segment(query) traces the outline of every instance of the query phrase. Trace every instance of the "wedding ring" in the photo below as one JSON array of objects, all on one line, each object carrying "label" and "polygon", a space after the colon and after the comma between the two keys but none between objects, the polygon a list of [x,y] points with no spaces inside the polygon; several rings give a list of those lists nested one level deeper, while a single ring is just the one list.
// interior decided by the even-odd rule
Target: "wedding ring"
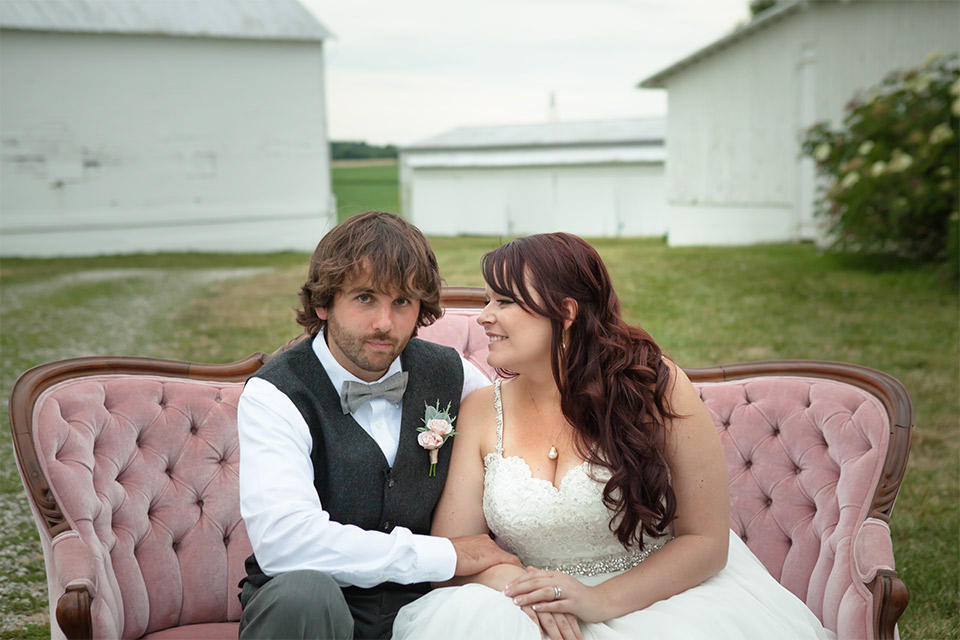
[{"label": "wedding ring", "polygon": [[558,586],[554,586],[555,597],[554,600],[557,600],[561,598],[562,592],[561,588]]}]

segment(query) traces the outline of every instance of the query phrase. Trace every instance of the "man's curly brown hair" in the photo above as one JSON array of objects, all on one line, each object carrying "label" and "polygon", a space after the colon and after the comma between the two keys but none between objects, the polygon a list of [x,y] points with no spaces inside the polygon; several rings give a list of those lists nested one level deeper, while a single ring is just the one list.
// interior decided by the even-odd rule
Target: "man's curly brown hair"
[{"label": "man's curly brown hair", "polygon": [[383,291],[393,288],[409,299],[421,301],[417,327],[430,325],[441,315],[440,296],[442,281],[435,255],[420,230],[393,213],[373,211],[351,217],[336,226],[321,239],[311,258],[307,279],[299,291],[300,306],[297,310],[297,321],[311,335],[316,336],[326,323],[316,316],[315,308],[330,308],[336,294],[345,281],[363,274],[369,275],[371,288]]}]

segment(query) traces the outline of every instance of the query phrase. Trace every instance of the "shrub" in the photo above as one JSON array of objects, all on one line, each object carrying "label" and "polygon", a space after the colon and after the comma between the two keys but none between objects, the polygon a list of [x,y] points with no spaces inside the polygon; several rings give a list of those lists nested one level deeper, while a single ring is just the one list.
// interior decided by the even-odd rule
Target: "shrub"
[{"label": "shrub", "polygon": [[900,256],[915,260],[957,263],[958,170],[958,124],[960,120],[960,65],[956,56],[931,55],[919,69],[892,73],[865,97],[857,96],[847,106],[842,128],[833,130],[828,123],[818,123],[805,134],[801,149],[815,160],[818,174],[825,178],[816,213],[827,217],[835,247],[843,251]]}]

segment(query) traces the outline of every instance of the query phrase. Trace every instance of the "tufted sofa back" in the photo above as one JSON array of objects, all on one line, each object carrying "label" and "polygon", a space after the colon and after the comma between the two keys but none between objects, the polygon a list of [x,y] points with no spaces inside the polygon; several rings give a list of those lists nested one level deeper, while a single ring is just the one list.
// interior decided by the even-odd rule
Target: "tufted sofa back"
[{"label": "tufted sofa back", "polygon": [[[235,637],[240,612],[237,586],[251,548],[239,513],[236,408],[244,379],[268,357],[256,354],[244,361],[219,367],[134,358],[78,359],[44,365],[21,376],[11,397],[11,418],[20,469],[42,537],[52,608],[60,618],[65,601],[89,599],[90,634],[102,638]],[[905,465],[912,416],[905,418],[906,439],[896,431],[889,406],[861,378],[877,378],[902,390],[902,385],[884,374],[849,365],[779,361],[688,371],[720,433],[730,474],[731,525],[774,576],[801,599],[841,638],[874,636],[877,627],[875,595],[868,584],[888,570],[902,588],[901,600],[888,621],[891,630],[906,604],[906,592],[893,571],[893,555],[887,522]],[[422,338],[453,346],[491,377],[483,331],[475,322],[476,310],[450,309],[440,322],[419,332]],[[54,637],[62,637],[61,628],[51,624]]]},{"label": "tufted sofa back", "polygon": [[858,576],[852,551],[867,522],[869,527],[860,542],[867,542],[871,526],[887,527],[886,522],[868,518],[885,461],[890,432],[886,409],[875,397],[851,385],[831,380],[783,376],[777,376],[715,383],[694,383],[720,433],[730,477],[731,526],[776,579],[805,602],[828,628],[840,631],[840,637],[865,637],[873,613],[872,598],[862,584],[874,576]]},{"label": "tufted sofa back", "polygon": [[[82,546],[94,564],[93,626],[103,638],[137,638],[156,630],[185,625],[239,619],[238,583],[251,548],[239,510],[238,481],[237,403],[243,384],[239,382],[218,383],[153,376],[103,375],[60,383],[44,392],[36,404],[34,423],[40,466],[72,535],[55,537],[50,544],[60,565],[55,574],[66,578],[75,571],[68,564],[86,556],[70,553],[70,546]],[[55,603],[65,586],[58,582],[51,586],[51,603]]]}]

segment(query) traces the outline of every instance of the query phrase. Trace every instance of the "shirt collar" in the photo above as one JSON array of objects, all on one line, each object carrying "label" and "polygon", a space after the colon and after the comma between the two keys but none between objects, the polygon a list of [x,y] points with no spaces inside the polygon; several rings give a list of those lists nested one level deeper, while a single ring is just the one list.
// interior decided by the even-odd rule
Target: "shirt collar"
[{"label": "shirt collar", "polygon": [[330,350],[325,338],[325,332],[321,331],[313,341],[312,347],[339,396],[344,382],[349,380],[363,384],[372,384],[380,381],[402,370],[400,357],[396,358],[382,377],[376,381],[368,382],[357,377],[344,368],[336,359]]}]

